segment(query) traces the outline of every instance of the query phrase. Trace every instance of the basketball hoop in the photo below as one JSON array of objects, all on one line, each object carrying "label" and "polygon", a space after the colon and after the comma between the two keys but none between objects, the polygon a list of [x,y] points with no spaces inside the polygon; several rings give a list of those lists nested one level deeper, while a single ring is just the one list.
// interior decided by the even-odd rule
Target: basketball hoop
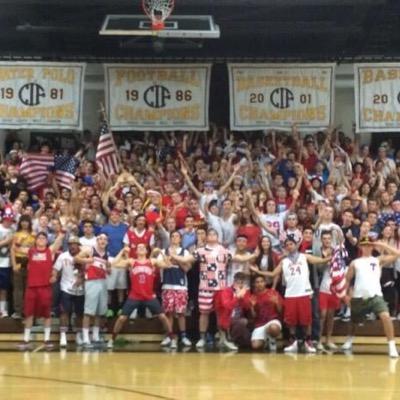
[{"label": "basketball hoop", "polygon": [[152,30],[163,30],[165,26],[164,22],[171,14],[174,8],[174,0],[142,0],[142,4],[145,14],[151,19],[152,23]]}]

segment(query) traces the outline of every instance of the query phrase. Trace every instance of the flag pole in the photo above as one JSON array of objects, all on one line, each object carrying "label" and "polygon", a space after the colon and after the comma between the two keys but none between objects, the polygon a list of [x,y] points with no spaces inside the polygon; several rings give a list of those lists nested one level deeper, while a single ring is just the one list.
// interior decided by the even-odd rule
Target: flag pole
[{"label": "flag pole", "polygon": [[121,172],[123,169],[123,167],[120,155],[115,143],[111,129],[106,116],[106,111],[104,106],[102,102],[100,102],[100,109],[98,110],[100,114],[102,121],[106,122],[108,129],[108,130],[111,135],[113,139],[114,144],[116,151],[116,155]]}]

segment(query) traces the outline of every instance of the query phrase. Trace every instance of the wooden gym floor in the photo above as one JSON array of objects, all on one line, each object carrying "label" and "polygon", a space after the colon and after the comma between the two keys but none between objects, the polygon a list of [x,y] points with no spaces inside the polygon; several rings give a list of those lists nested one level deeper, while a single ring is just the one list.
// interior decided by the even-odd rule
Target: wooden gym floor
[{"label": "wooden gym floor", "polygon": [[16,400],[45,400],[49,399],[68,400],[92,399],[101,400],[158,399],[165,400],[258,399],[341,400],[345,399],[358,400],[397,400],[400,395],[400,361],[391,359],[386,354],[386,347],[380,344],[370,345],[356,345],[353,355],[336,354],[324,355],[294,355],[259,353],[224,353],[212,352],[198,353],[193,350],[187,353],[177,352],[162,352],[156,344],[143,346],[141,352],[103,351],[77,352],[73,348],[61,351],[46,352],[36,345],[38,351],[20,353],[12,350],[3,343],[0,355],[0,398]]}]

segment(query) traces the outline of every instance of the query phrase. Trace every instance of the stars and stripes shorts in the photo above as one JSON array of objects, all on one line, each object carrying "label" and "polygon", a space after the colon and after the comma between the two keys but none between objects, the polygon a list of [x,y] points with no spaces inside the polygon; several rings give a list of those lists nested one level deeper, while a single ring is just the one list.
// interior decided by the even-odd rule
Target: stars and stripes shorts
[{"label": "stars and stripes shorts", "polygon": [[199,293],[198,297],[199,309],[200,313],[206,314],[214,311],[214,301],[215,295],[219,292],[217,291],[200,290]]},{"label": "stars and stripes shorts", "polygon": [[178,314],[183,314],[186,312],[188,301],[188,294],[186,290],[162,289],[162,302],[163,308],[166,313],[172,313],[174,312]]}]

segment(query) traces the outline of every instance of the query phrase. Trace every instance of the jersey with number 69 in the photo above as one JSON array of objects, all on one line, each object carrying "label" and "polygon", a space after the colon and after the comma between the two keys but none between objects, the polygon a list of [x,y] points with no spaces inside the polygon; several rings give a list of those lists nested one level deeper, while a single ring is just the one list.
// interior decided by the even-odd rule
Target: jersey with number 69
[{"label": "jersey with number 69", "polygon": [[297,259],[293,261],[287,257],[282,260],[282,265],[283,279],[286,286],[285,294],[285,298],[292,297],[300,297],[310,295],[313,293],[310,282],[309,275],[309,269],[306,257],[305,255],[300,253],[297,258]]},{"label": "jersey with number 69", "polygon": [[130,280],[130,286],[129,299],[136,300],[145,301],[153,299],[156,297],[154,291],[155,269],[150,260],[146,259],[147,260],[135,260],[132,265],[129,272]]},{"label": "jersey with number 69", "polygon": [[272,246],[279,246],[280,242],[279,238],[284,229],[284,222],[287,216],[288,211],[272,214],[262,214],[260,217],[266,225],[270,228],[274,229],[276,232],[276,236],[272,236],[267,230],[263,229],[263,234],[270,237]]}]

